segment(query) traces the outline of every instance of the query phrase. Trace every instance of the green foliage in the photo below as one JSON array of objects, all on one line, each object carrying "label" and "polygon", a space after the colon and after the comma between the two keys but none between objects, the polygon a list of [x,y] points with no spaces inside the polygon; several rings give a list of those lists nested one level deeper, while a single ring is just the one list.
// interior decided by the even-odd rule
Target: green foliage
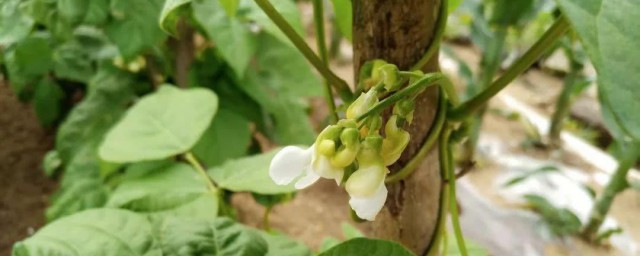
[{"label": "green foliage", "polygon": [[[265,234],[242,225],[225,218],[219,218],[211,220],[201,220],[186,218],[167,218],[153,223],[143,216],[130,211],[114,209],[97,209],[83,212],[61,219],[43,228],[33,236],[19,243],[14,246],[13,256],[87,255],[138,255],[142,256],[161,255],[215,255],[238,256],[273,255],[310,255],[301,246],[283,238]],[[289,254],[266,254],[271,251],[277,252],[289,252]]]},{"label": "green foliage", "polygon": [[415,255],[401,245],[394,242],[388,241],[365,238],[355,238],[339,244],[326,251],[319,254],[319,256],[357,256],[361,255],[378,256],[386,256],[390,255],[399,256],[408,256]]},{"label": "green foliage", "polygon": [[191,2],[191,0],[166,0],[160,16],[159,23],[160,27],[166,32],[174,36],[178,35],[177,34],[176,27],[178,22],[180,18],[180,15],[184,13],[186,8]]},{"label": "green foliage", "polygon": [[293,240],[285,235],[272,233],[260,232],[260,234],[267,243],[269,248],[268,252],[265,256],[309,256],[313,255],[307,246],[297,241]]},{"label": "green foliage", "polygon": [[19,41],[26,37],[27,37],[33,26],[34,22],[31,18],[20,11],[21,5],[21,0],[5,0],[0,3],[0,46],[7,46]]},{"label": "green foliage", "polygon": [[164,163],[145,163],[135,164],[129,167],[121,182],[112,193],[106,206],[126,209],[156,218],[177,217],[188,217],[192,219],[211,220],[217,215],[218,207],[218,192],[208,190],[205,182],[192,167],[181,163]]},{"label": "green foliage", "polygon": [[531,171],[530,171],[513,178],[506,182],[503,186],[507,187],[512,186],[518,184],[527,179],[533,176],[544,174],[552,172],[558,172],[559,170],[557,167],[553,166],[544,166]]},{"label": "green foliage", "polygon": [[22,242],[17,243],[14,247],[13,256],[42,256],[65,255],[130,255],[149,256],[162,255],[160,244],[153,236],[152,226],[144,217],[128,211],[109,209],[99,209],[87,211],[61,219],[43,228],[33,236]]},{"label": "green foliage", "polygon": [[216,166],[222,164],[225,160],[237,158],[246,155],[251,141],[250,121],[238,114],[230,110],[220,109],[211,123],[193,149],[193,153],[207,166]]},{"label": "green foliage", "polygon": [[526,201],[530,204],[534,211],[538,212],[541,216],[543,220],[548,226],[553,234],[559,236],[575,235],[581,230],[582,224],[579,218],[574,213],[567,209],[557,207],[548,202],[545,198],[537,195],[525,195]]},{"label": "green foliage", "polygon": [[186,90],[181,90],[168,85],[163,85],[156,92],[140,99],[115,126],[107,135],[103,143],[100,147],[100,157],[108,161],[121,163],[161,159],[187,152],[192,148],[207,128],[216,113],[218,105],[217,96],[209,90],[198,88]]},{"label": "green foliage", "polygon": [[352,33],[353,27],[352,23],[353,9],[351,1],[341,0],[331,0],[332,6],[333,4],[335,18],[335,22],[341,34],[350,41],[352,41]]},{"label": "green foliage", "polygon": [[640,78],[640,74],[636,71],[640,69],[640,52],[635,49],[640,36],[640,32],[634,24],[640,10],[640,2],[632,0],[618,0],[614,1],[592,0],[581,1],[573,0],[557,0],[561,9],[571,23],[585,47],[588,54],[598,73],[598,86],[601,103],[606,122],[609,128],[617,138],[628,136],[637,140],[640,139],[640,119],[636,112],[640,107],[640,90],[636,83]]},{"label": "green foliage", "polygon": [[229,161],[222,165],[208,170],[209,174],[219,187],[236,192],[243,192],[247,191],[267,195],[295,192],[293,185],[282,186],[275,184],[268,174],[269,163],[279,150],[273,150],[256,156],[252,156]]},{"label": "green foliage", "polygon": [[156,25],[161,13],[164,0],[145,0],[141,1],[119,0],[112,0],[110,6],[113,21],[109,22],[106,27],[106,33],[118,48],[120,53],[125,59],[130,60],[146,49],[160,43],[165,37],[165,33]]},{"label": "green foliage", "polygon": [[58,84],[54,81],[44,77],[36,86],[33,98],[35,111],[40,121],[43,126],[50,126],[57,120],[58,120],[61,114],[61,101],[64,97],[64,93]]}]

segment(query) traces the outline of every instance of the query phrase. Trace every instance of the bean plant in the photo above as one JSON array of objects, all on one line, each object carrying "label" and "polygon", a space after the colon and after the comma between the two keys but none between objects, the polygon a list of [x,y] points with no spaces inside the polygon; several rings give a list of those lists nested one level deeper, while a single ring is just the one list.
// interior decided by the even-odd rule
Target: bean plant
[{"label": "bean plant", "polygon": [[[491,10],[488,28],[491,35],[484,37],[482,72],[473,93],[461,100],[449,78],[443,72],[421,72],[426,63],[437,57],[449,14],[461,1],[443,1],[432,8],[437,15],[431,43],[417,63],[408,69],[384,59],[369,59],[358,72],[357,86],[351,87],[328,66],[328,53],[324,36],[324,1],[313,0],[317,52],[306,44],[299,11],[294,1],[244,0],[6,0],[0,3],[0,39],[3,69],[16,96],[32,103],[43,126],[57,126],[55,148],[45,156],[44,165],[47,175],[63,177],[46,213],[48,224],[32,236],[14,245],[13,255],[314,255],[307,246],[269,228],[269,209],[292,198],[298,190],[305,189],[322,178],[335,181],[337,189],[345,188],[354,221],[375,222],[388,199],[387,187],[408,180],[432,149],[438,152],[443,181],[435,230],[426,252],[410,251],[403,242],[356,237],[321,250],[317,255],[436,255],[447,250],[446,221],[449,214],[458,253],[469,255],[460,226],[456,198],[456,178],[453,154],[455,144],[478,137],[470,130],[490,100],[551,49],[571,30],[578,36],[598,74],[598,91],[604,118],[614,137],[624,145],[620,166],[598,200],[590,220],[582,230],[585,238],[594,239],[615,195],[627,187],[626,174],[640,153],[640,119],[636,113],[640,108],[640,52],[635,48],[640,35],[637,25],[640,3],[634,0],[556,0],[560,13],[553,23],[529,49],[503,72],[498,72],[506,30],[524,22],[534,1],[486,1]],[[409,143],[419,94],[435,87],[440,91],[434,121],[421,147],[410,161],[397,166]],[[232,193],[251,192],[256,200],[266,206],[264,231],[239,223],[230,200]],[[351,4],[336,0],[331,2],[341,35],[353,41],[350,29],[353,14],[370,2],[356,1]],[[322,95],[330,111],[329,123],[316,135],[307,115],[310,107],[305,98]],[[269,151],[255,133],[283,146]]]}]

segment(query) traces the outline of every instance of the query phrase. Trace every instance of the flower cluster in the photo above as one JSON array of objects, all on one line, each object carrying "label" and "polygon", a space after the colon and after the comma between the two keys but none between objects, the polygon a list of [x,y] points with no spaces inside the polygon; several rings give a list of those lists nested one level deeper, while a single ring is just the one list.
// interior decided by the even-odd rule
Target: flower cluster
[{"label": "flower cluster", "polygon": [[409,142],[410,134],[401,128],[406,122],[410,123],[413,115],[413,99],[406,99],[395,104],[392,115],[384,126],[384,137],[381,136],[382,120],[379,113],[363,118],[361,117],[379,102],[379,97],[398,89],[398,82],[396,78],[398,71],[394,65],[383,63],[374,64],[370,78],[378,84],[359,96],[346,110],[346,118],[341,120],[337,124],[326,127],[319,135],[314,144],[307,148],[295,146],[287,146],[277,153],[270,164],[269,173],[274,182],[280,185],[285,185],[295,182],[295,189],[303,189],[314,183],[321,178],[334,179],[339,186],[343,184],[350,197],[349,204],[359,218],[372,221],[383,207],[387,197],[387,189],[384,182],[389,171],[387,167],[397,161]]}]

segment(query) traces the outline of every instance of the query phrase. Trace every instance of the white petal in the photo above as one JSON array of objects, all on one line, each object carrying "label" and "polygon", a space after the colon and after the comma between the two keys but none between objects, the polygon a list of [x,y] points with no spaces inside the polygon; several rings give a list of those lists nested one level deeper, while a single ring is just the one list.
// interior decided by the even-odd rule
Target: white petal
[{"label": "white petal", "polygon": [[312,170],[320,176],[320,177],[328,179],[335,179],[339,185],[344,175],[344,170],[341,168],[337,168],[332,165],[330,161],[326,156],[321,155],[314,159],[312,166]]},{"label": "white petal", "polygon": [[387,196],[388,192],[383,182],[378,189],[375,194],[369,197],[352,197],[349,201],[350,206],[356,213],[359,218],[371,221],[374,221],[376,216],[383,207],[385,203]]},{"label": "white petal", "polygon": [[306,175],[299,179],[295,184],[295,188],[298,189],[303,189],[311,185],[321,178],[320,176],[313,171],[312,172],[311,167],[307,168]]},{"label": "white petal", "polygon": [[314,145],[308,149],[304,149],[296,146],[288,146],[279,151],[272,160],[269,169],[269,175],[276,184],[281,185],[285,185],[290,183],[295,179],[302,175],[303,171],[311,164]]}]

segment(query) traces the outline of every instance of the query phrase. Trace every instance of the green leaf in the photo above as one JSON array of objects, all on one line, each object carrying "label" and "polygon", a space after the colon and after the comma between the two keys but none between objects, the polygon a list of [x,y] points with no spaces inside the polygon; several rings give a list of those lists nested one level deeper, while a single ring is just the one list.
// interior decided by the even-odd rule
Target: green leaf
[{"label": "green leaf", "polygon": [[54,71],[56,78],[63,79],[85,83],[89,82],[91,78],[96,72],[93,66],[93,60],[91,54],[87,48],[87,47],[76,41],[69,41],[57,47],[53,53],[54,67]]},{"label": "green leaf", "polygon": [[59,156],[58,152],[54,150],[49,150],[45,155],[42,166],[46,176],[51,178],[62,165],[62,161]]},{"label": "green leaf", "polygon": [[506,187],[512,186],[521,182],[533,176],[553,172],[558,172],[559,170],[557,167],[553,166],[544,166],[531,171],[529,171],[523,174],[513,178],[506,182],[503,186]]},{"label": "green leaf", "polygon": [[121,163],[160,159],[187,152],[194,146],[209,125],[217,110],[218,104],[217,96],[210,90],[198,88],[183,90],[167,85],[163,85],[154,93],[146,96],[139,100],[109,132],[99,150],[100,157],[108,162]]},{"label": "green leaf", "polygon": [[640,140],[640,116],[636,114],[640,106],[640,89],[637,85],[637,81],[640,81],[640,51],[635,50],[640,40],[640,32],[637,28],[638,13],[640,13],[640,2],[633,0],[556,0],[559,6],[570,22],[585,46],[587,53],[595,67],[598,74],[598,83],[600,96],[603,109],[610,111],[610,118],[605,118],[606,123],[611,130],[620,130],[625,135]]},{"label": "green leaf", "polygon": [[4,0],[0,2],[0,46],[6,47],[27,37],[31,31],[34,24],[34,22],[29,16],[24,14],[20,8],[22,0]]},{"label": "green leaf", "polygon": [[249,25],[242,22],[238,19],[228,15],[218,0],[194,0],[192,4],[194,13],[194,17],[209,37],[215,44],[224,58],[234,70],[238,77],[242,77],[249,64],[250,61],[256,51],[258,42],[255,37],[249,29]]},{"label": "green leaf", "polygon": [[91,1],[81,0],[57,0],[57,10],[61,17],[62,17],[71,23],[76,24],[82,21],[87,13]]},{"label": "green leaf", "polygon": [[521,23],[530,16],[530,12],[534,9],[534,0],[520,0],[516,1],[508,0],[493,0],[491,8],[493,12],[491,15],[490,22],[496,25],[500,26],[504,28],[511,26],[515,26]]},{"label": "green leaf", "polygon": [[260,234],[268,245],[268,253],[264,256],[309,256],[313,255],[307,246],[286,236],[282,234],[271,234],[260,230]]},{"label": "green leaf", "polygon": [[44,126],[50,126],[60,118],[61,110],[61,101],[64,97],[64,92],[56,82],[46,77],[45,76],[36,86],[33,101],[34,108],[40,122]]},{"label": "green leaf", "polygon": [[208,190],[205,180],[191,166],[180,163],[174,163],[157,166],[145,166],[141,168],[134,165],[127,170],[127,174],[108,200],[107,207],[121,208],[148,215],[154,218],[162,218],[178,216],[204,220],[212,220],[217,216],[218,206],[217,192]]},{"label": "green leaf", "polygon": [[[269,34],[276,37],[280,41],[292,47],[293,45],[286,35],[280,30],[253,0],[241,0],[239,13],[242,13],[248,19],[253,21],[260,26]],[[270,2],[274,7],[293,28],[300,36],[304,36],[304,31],[301,20],[300,11],[294,1],[290,0],[270,0]]]},{"label": "green leaf", "polygon": [[365,235],[358,229],[352,225],[346,222],[342,222],[344,223],[341,223],[341,228],[345,239],[352,239],[356,238],[365,237]]},{"label": "green leaf", "polygon": [[228,16],[233,17],[236,15],[237,11],[239,6],[240,0],[218,0],[220,1],[220,3],[227,13]]},{"label": "green leaf", "polygon": [[224,161],[246,155],[252,138],[250,128],[250,122],[238,114],[229,110],[221,109],[216,115],[212,122],[193,149],[193,153],[208,166],[214,166],[222,164]]},{"label": "green leaf", "polygon": [[159,243],[153,238],[151,225],[144,217],[128,211],[111,209],[98,209],[83,212],[64,218],[44,227],[31,237],[14,245],[13,256],[36,256],[81,255],[103,256],[112,255],[151,256],[162,256]]},{"label": "green leaf", "polygon": [[15,45],[14,54],[15,61],[14,63],[20,74],[29,77],[35,77],[43,75],[51,69],[53,65],[52,56],[53,51],[50,45],[50,37],[44,33],[36,36],[31,36]]},{"label": "green leaf", "polygon": [[87,12],[84,18],[84,23],[92,25],[102,25],[108,20],[109,16],[109,12],[110,0],[92,0],[88,2]]},{"label": "green leaf", "polygon": [[335,19],[335,23],[338,27],[341,34],[350,41],[352,41],[352,31],[353,27],[352,22],[352,2],[349,0],[331,0],[334,10]]},{"label": "green leaf", "polygon": [[322,87],[319,79],[311,70],[306,60],[293,48],[277,40],[271,35],[263,33],[258,37],[261,42],[256,61],[256,69],[251,69],[239,85],[251,97],[270,113],[275,118],[275,140],[281,144],[310,144],[316,135],[308,120],[303,98],[305,97],[322,95]]},{"label": "green leaf", "polygon": [[107,201],[109,192],[107,187],[99,179],[87,178],[74,178],[73,181],[68,184],[63,185],[53,196],[50,204],[45,213],[47,221],[52,221],[87,209],[103,207]]},{"label": "green leaf", "polygon": [[141,0],[137,1],[125,0],[111,0],[111,12],[113,19],[106,27],[106,32],[108,36],[117,46],[122,56],[128,60],[132,59],[143,51],[152,47],[159,43],[164,39],[165,35],[158,25],[158,23],[164,2],[164,0]]},{"label": "green leaf", "polygon": [[180,18],[181,14],[184,10],[191,2],[191,0],[166,0],[163,7],[160,17],[159,23],[161,28],[166,32],[172,35],[177,35],[177,24]]},{"label": "green leaf", "polygon": [[559,208],[551,204],[546,198],[537,195],[530,194],[523,196],[529,204],[530,204],[534,211],[538,212],[547,224],[549,228],[555,235],[560,236],[575,235],[581,230],[582,224],[579,218],[574,213],[567,209],[563,208]]},{"label": "green leaf", "polygon": [[91,80],[88,87],[89,89],[87,96],[71,111],[66,119],[59,128],[56,138],[56,149],[64,163],[68,163],[83,147],[87,141],[96,140],[101,141],[103,136],[120,117],[124,112],[126,104],[132,100],[133,96],[132,90],[134,82],[133,77],[129,74],[109,66],[103,66]]},{"label": "green leaf", "polygon": [[449,14],[456,10],[460,5],[461,3],[462,5],[463,0],[448,0],[447,4],[448,2],[447,10]]},{"label": "green leaf", "polygon": [[187,256],[194,255],[248,256],[265,255],[268,249],[266,241],[260,235],[257,231],[253,230],[226,218],[218,218],[213,221],[207,221],[178,218],[172,218],[163,222],[161,227],[160,236],[164,255],[176,256],[181,255]]},{"label": "green leaf", "polygon": [[208,170],[209,174],[218,185],[219,187],[236,192],[242,192],[246,191],[269,195],[287,193],[296,191],[293,185],[281,186],[274,183],[269,175],[268,170],[271,160],[279,150],[272,150],[271,152],[265,153],[259,155],[247,157],[229,161],[221,166],[212,168]]},{"label": "green leaf", "polygon": [[387,256],[391,255],[396,256],[412,256],[413,254],[401,245],[397,243],[389,241],[365,238],[356,238],[344,242],[318,255],[319,256],[358,256],[362,255],[373,256]]}]

